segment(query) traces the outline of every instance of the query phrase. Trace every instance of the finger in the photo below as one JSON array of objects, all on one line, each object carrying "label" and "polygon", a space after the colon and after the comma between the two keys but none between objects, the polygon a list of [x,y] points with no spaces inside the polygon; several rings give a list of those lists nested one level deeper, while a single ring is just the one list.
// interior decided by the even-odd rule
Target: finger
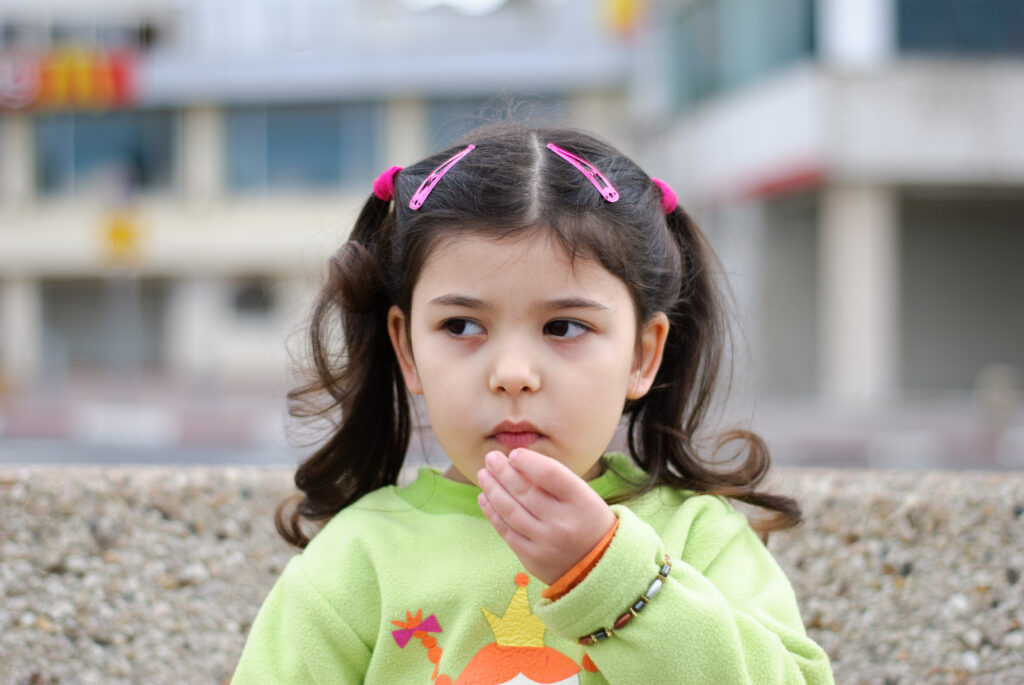
[{"label": "finger", "polygon": [[508,493],[537,518],[541,518],[548,513],[551,503],[558,503],[551,495],[528,479],[524,473],[512,467],[507,458],[502,453],[494,451],[490,453],[484,458],[488,471]]},{"label": "finger", "polygon": [[589,485],[567,467],[556,460],[540,453],[524,448],[517,448],[510,453],[508,461],[511,466],[522,474],[531,482],[541,488],[553,497],[561,501],[567,501],[578,497],[581,485],[590,490]]},{"label": "finger", "polygon": [[497,514],[491,506],[485,494],[482,491],[478,496],[478,503],[481,510],[494,529],[498,532],[499,536],[504,537],[507,532],[511,530],[501,517]]},{"label": "finger", "polygon": [[493,508],[485,494],[482,493],[478,495],[478,503],[485,517],[499,535],[518,556],[519,551],[526,548],[530,544],[529,540],[510,527]]},{"label": "finger", "polygon": [[538,519],[512,496],[508,492],[493,476],[488,470],[483,469],[478,472],[478,479],[482,490],[492,510],[512,529],[529,538],[536,535],[541,524]]},{"label": "finger", "polygon": [[514,497],[519,498],[528,493],[533,486],[531,482],[527,480],[524,474],[511,466],[505,456],[501,452],[493,451],[484,456],[487,469],[504,488]]}]

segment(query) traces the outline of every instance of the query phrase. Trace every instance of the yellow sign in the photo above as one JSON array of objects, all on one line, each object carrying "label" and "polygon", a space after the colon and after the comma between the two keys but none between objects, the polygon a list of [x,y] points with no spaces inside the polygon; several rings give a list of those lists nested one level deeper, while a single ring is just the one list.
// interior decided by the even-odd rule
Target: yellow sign
[{"label": "yellow sign", "polygon": [[128,211],[120,211],[112,214],[109,218],[105,230],[106,256],[112,262],[122,265],[130,265],[137,264],[141,259],[141,230],[134,215]]},{"label": "yellow sign", "polygon": [[605,0],[603,8],[605,23],[616,34],[624,38],[631,38],[638,28],[645,11],[645,0]]}]

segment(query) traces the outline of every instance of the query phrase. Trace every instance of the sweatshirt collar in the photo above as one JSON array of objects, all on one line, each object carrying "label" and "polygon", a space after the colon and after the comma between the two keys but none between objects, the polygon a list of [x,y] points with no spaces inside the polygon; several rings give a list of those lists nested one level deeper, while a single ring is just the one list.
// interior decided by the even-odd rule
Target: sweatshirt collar
[{"label": "sweatshirt collar", "polygon": [[[408,485],[396,490],[397,494],[411,505],[427,513],[457,513],[484,518],[478,504],[477,497],[481,491],[478,486],[454,481],[444,477],[439,469],[425,466],[420,468],[416,479]],[[645,474],[631,460],[627,455],[620,453],[611,453],[602,457],[605,467],[602,474],[587,483],[604,499],[626,492],[645,480]]]}]

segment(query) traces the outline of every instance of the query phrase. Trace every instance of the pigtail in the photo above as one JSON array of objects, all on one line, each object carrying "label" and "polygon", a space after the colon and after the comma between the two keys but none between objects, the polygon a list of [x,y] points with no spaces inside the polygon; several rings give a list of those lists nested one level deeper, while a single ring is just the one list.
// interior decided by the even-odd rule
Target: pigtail
[{"label": "pigtail", "polygon": [[680,262],[678,272],[682,274],[673,311],[668,312],[671,324],[661,366],[649,393],[626,409],[629,417],[627,437],[630,453],[648,475],[643,492],[663,483],[698,492],[729,497],[768,510],[771,514],[753,525],[763,534],[796,525],[801,521],[800,509],[793,499],[756,490],[771,466],[768,447],[757,434],[744,430],[732,430],[719,435],[712,449],[712,458],[738,443],[747,456],[735,469],[715,470],[700,455],[695,439],[703,425],[721,375],[722,352],[728,331],[722,300],[712,267],[715,262],[714,254],[702,232],[683,209],[677,207],[665,216],[669,231],[677,246]]},{"label": "pigtail", "polygon": [[[302,518],[321,523],[371,490],[396,482],[409,441],[411,411],[387,329],[387,314],[392,302],[381,266],[388,263],[394,218],[389,203],[372,195],[365,204],[349,239],[330,261],[330,274],[316,301],[309,331],[313,380],[287,393],[292,417],[331,420],[335,428],[326,441],[296,469],[295,483],[301,493],[281,503],[276,510],[275,523],[279,534],[289,543],[304,549],[311,538],[301,529]],[[344,342],[342,355],[331,353],[336,349],[339,323]]]}]

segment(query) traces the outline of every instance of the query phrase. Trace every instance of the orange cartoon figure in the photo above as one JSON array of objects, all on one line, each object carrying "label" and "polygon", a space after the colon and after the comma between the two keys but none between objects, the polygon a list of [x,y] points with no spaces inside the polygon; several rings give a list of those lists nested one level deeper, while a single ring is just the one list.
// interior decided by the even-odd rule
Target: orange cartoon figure
[{"label": "orange cartoon figure", "polygon": [[[486,609],[481,609],[495,637],[495,641],[479,650],[455,681],[454,685],[578,685],[580,666],[560,652],[544,644],[545,626],[539,618],[531,613],[526,588],[530,578],[524,573],[519,573],[515,579],[517,589],[503,616],[499,617]],[[392,632],[399,646],[404,648],[413,638],[419,639],[428,652],[428,659],[436,665],[430,679],[437,685],[453,685],[452,677],[437,673],[442,650],[429,632],[442,632],[435,615],[430,615],[424,620],[420,609],[414,618],[408,611],[406,621],[391,621],[401,629]],[[588,670],[596,670],[589,659],[584,656],[584,667]]]}]

